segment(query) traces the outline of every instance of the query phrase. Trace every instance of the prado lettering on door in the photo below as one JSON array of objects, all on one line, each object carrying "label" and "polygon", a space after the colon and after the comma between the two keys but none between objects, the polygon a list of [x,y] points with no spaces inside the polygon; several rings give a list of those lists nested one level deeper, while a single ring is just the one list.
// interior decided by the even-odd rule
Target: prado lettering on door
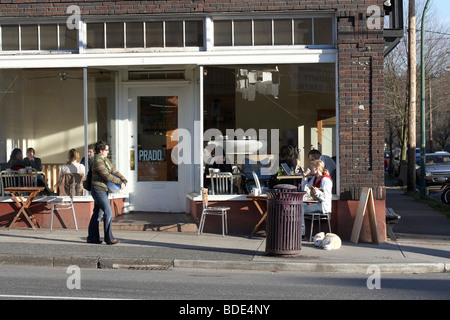
[{"label": "prado lettering on door", "polygon": [[178,181],[178,166],[172,161],[171,156],[172,149],[176,146],[177,142],[176,131],[178,127],[178,96],[140,96],[138,100],[138,181]]}]

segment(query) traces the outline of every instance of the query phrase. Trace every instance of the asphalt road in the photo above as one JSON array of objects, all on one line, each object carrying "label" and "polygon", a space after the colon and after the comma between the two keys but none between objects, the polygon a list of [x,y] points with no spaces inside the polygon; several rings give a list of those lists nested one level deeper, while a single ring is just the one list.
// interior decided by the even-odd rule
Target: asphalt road
[{"label": "asphalt road", "polygon": [[[286,273],[228,271],[184,269],[150,270],[74,269],[15,266],[0,266],[0,299],[43,299],[47,300],[84,299],[88,300],[119,299],[179,300],[179,306],[185,305],[186,300],[221,300],[225,303],[231,299],[246,300],[260,300],[269,305],[271,300],[367,300],[425,300],[429,299],[450,300],[450,276],[444,273],[430,274],[375,274],[371,275]],[[294,302],[292,308],[296,307]]]}]

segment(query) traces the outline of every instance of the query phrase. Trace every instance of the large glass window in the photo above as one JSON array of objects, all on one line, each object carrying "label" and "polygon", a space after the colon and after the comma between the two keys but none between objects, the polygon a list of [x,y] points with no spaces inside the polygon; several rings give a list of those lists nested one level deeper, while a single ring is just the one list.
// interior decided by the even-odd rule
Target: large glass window
[{"label": "large glass window", "polygon": [[138,181],[178,181],[178,170],[177,165],[172,162],[171,153],[177,142],[172,141],[174,132],[178,127],[178,96],[146,96],[138,98]]},{"label": "large glass window", "polygon": [[[251,160],[277,157],[281,160],[280,149],[285,145],[292,145],[297,151],[297,156],[303,168],[309,167],[308,153],[312,149],[319,149],[323,155],[332,157],[337,155],[335,91],[335,64],[309,64],[241,65],[231,67],[215,66],[205,67],[207,74],[204,78],[204,131],[214,133],[210,140],[225,140],[224,145],[226,154],[230,162],[245,171],[245,163]],[[273,129],[279,130],[278,137],[271,137]],[[239,146],[249,148],[243,156]],[[258,144],[255,140],[263,141],[268,144]]]},{"label": "large glass window", "polygon": [[[13,149],[20,148],[25,158],[27,148],[32,147],[36,152],[35,156],[40,158],[47,185],[56,193],[60,166],[68,161],[68,151],[73,148],[77,149],[82,159],[85,155],[83,92],[83,69],[62,68],[64,69],[24,69],[0,70],[0,123],[0,163],[2,171],[8,167],[8,161]],[[114,147],[116,136],[114,131],[115,111],[115,73],[110,71],[97,69],[88,69],[88,144],[95,143],[99,138],[108,141],[112,147],[111,157],[114,162],[117,152]]]}]

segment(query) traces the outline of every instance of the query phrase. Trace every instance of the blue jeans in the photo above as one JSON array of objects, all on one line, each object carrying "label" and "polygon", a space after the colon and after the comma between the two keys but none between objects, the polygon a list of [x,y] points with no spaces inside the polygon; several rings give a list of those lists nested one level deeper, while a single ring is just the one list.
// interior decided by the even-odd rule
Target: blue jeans
[{"label": "blue jeans", "polygon": [[104,237],[104,241],[108,244],[114,240],[111,229],[112,213],[112,209],[108,197],[108,192],[92,189],[91,194],[94,200],[94,206],[93,213],[91,217],[88,229],[88,235],[87,240],[92,242],[96,242],[100,241],[99,226],[99,221],[101,221],[102,217],[99,210],[103,211]]},{"label": "blue jeans", "polygon": [[311,204],[303,203],[303,207],[302,224],[302,234],[304,237],[305,233],[305,221],[304,219],[305,213],[321,213],[322,211],[322,206],[320,202],[316,202]]}]

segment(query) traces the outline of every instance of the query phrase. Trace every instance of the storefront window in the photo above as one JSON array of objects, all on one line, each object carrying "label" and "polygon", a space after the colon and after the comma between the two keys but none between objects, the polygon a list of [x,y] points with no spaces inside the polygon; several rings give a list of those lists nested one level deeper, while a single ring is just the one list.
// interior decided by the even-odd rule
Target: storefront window
[{"label": "storefront window", "polygon": [[[336,156],[337,150],[335,92],[335,64],[298,64],[286,65],[241,65],[234,67],[204,67],[207,71],[204,82],[204,130],[215,129],[223,136],[218,139],[238,140],[231,143],[223,143],[225,147],[240,144],[239,140],[265,140],[267,144],[265,148],[245,153],[245,159],[255,155],[262,156],[262,152],[275,156],[279,156],[279,150],[274,143],[278,143],[280,148],[284,145],[292,145],[299,152],[298,157],[303,167],[309,167],[308,153],[312,148],[320,150],[323,154],[331,157]],[[243,157],[236,148],[225,151],[232,164],[242,167]],[[274,142],[270,135],[273,129],[279,130],[279,139]],[[243,132],[242,136],[232,133]],[[266,136],[262,135],[265,131]]]},{"label": "storefront window", "polygon": [[[25,158],[27,148],[31,147],[35,149],[35,156],[41,159],[42,167],[48,186],[53,192],[57,192],[56,185],[58,181],[60,166],[68,161],[68,151],[74,147],[79,153],[82,159],[85,155],[85,148],[83,94],[83,69],[63,68],[65,69],[13,69],[0,71],[0,111],[2,115],[0,119],[0,163],[2,171],[8,167],[8,161],[13,149],[20,148]],[[109,71],[96,69],[88,69],[88,144],[94,143],[99,139],[104,139],[112,145],[112,158],[114,162],[117,151],[114,147],[115,143],[114,121],[115,117],[115,73]]]},{"label": "storefront window", "polygon": [[174,132],[178,127],[178,96],[144,96],[138,98],[138,181],[178,181],[178,166],[172,162],[171,156],[172,150],[177,145],[177,139],[173,137]]}]

